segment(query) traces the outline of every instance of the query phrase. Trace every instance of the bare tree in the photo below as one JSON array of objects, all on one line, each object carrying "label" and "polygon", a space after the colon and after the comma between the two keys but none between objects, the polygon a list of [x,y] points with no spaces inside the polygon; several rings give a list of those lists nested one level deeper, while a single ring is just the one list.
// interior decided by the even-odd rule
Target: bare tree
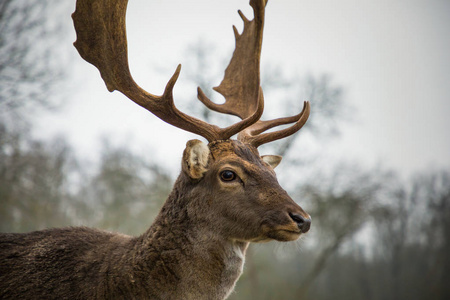
[{"label": "bare tree", "polygon": [[312,208],[312,212],[315,216],[319,229],[315,234],[317,249],[313,264],[309,270],[307,275],[299,287],[297,296],[301,299],[305,298],[311,286],[325,268],[330,257],[336,254],[340,248],[354,236],[368,221],[368,217],[373,209],[376,205],[377,197],[382,189],[382,181],[379,180],[387,174],[373,174],[357,171],[353,168],[340,166],[330,177],[327,181],[324,176],[320,176],[318,182],[301,187],[302,198],[308,198]]},{"label": "bare tree", "polygon": [[70,150],[64,142],[60,140],[49,143],[33,140],[28,133],[29,126],[38,109],[49,109],[58,105],[56,88],[63,78],[64,70],[58,50],[57,42],[61,37],[64,29],[60,19],[52,17],[68,8],[68,2],[52,0],[46,1],[2,0],[0,5],[0,172],[1,230],[23,231],[35,228],[60,225],[64,215],[60,208],[66,196],[63,190],[66,178],[66,169],[71,163]]},{"label": "bare tree", "polygon": [[58,53],[57,41],[61,38],[64,29],[60,19],[52,17],[69,7],[67,2],[54,0],[44,1],[2,0],[0,4],[0,120],[9,126],[25,125],[29,122],[30,114],[25,114],[32,109],[43,108],[47,109],[56,107],[60,103],[56,98],[51,96],[56,92],[57,82],[65,75],[61,57]]},{"label": "bare tree", "polygon": [[130,234],[136,234],[143,231],[153,220],[157,214],[159,208],[163,203],[173,184],[172,178],[159,166],[121,147],[114,147],[105,141],[100,160],[100,165],[93,175],[86,177],[77,195],[78,200],[84,203],[84,207],[80,207],[79,213],[84,225],[94,226],[109,230],[124,232]]},{"label": "bare tree", "polygon": [[71,151],[63,141],[57,140],[51,143],[44,143],[26,138],[20,134],[7,134],[5,127],[0,125],[0,231],[28,231],[37,228],[41,229],[51,226],[60,226],[65,224],[65,212],[66,206],[70,201],[70,196],[67,191],[67,179],[73,167],[72,162]]},{"label": "bare tree", "polygon": [[[384,299],[446,299],[450,294],[450,290],[447,284],[450,274],[448,254],[450,247],[448,242],[450,209],[450,172],[441,170],[427,173],[415,177],[409,184],[398,184],[390,189],[391,193],[388,201],[374,211],[374,218],[377,225],[376,235],[380,243],[376,243],[376,261],[386,266],[378,277],[384,278],[383,289],[379,292]],[[428,279],[426,283],[422,282],[424,276]]]}]

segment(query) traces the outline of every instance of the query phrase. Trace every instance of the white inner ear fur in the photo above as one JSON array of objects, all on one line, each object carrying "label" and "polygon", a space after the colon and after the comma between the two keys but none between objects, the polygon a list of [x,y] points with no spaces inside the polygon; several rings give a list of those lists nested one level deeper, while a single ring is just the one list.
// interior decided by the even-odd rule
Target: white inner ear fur
[{"label": "white inner ear fur", "polygon": [[276,155],[264,155],[260,157],[262,158],[262,160],[268,164],[273,168],[276,168],[274,167],[278,166],[282,159],[282,156]]},{"label": "white inner ear fur", "polygon": [[207,170],[208,162],[210,151],[207,145],[199,140],[195,139],[187,142],[185,150],[183,156],[183,168],[191,178],[200,179]]}]

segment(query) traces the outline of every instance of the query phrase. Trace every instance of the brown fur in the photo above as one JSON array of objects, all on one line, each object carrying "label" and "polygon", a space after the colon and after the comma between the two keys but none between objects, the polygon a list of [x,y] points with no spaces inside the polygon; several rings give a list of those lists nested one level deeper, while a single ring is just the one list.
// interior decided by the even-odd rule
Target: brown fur
[{"label": "brown fur", "polygon": [[[83,227],[77,228],[52,229],[22,234],[0,234],[0,299],[224,299],[229,295],[242,271],[245,253],[249,242],[275,239],[280,241],[295,240],[300,234],[297,225],[289,216],[290,212],[308,216],[286,193],[278,184],[273,169],[261,159],[256,148],[234,140],[211,142],[207,170],[200,179],[190,177],[186,171],[182,171],[176,182],[172,191],[151,227],[141,236],[133,237]],[[218,176],[224,168],[234,170],[240,179],[233,183],[222,182]]]}]

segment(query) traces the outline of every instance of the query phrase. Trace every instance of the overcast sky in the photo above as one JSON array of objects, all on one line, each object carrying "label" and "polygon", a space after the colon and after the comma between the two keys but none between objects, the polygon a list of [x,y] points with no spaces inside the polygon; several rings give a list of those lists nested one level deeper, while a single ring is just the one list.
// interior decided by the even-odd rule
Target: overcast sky
[{"label": "overcast sky", "polygon": [[[352,0],[271,0],[267,6],[262,61],[278,64],[289,74],[331,74],[334,83],[344,87],[346,100],[354,107],[355,116],[353,121],[344,123],[341,138],[325,144],[329,156],[350,161],[355,160],[373,167],[381,162],[386,167],[395,169],[406,175],[430,167],[450,167],[450,0],[382,0],[374,1]],[[184,0],[130,0],[127,17],[130,64],[133,76],[138,84],[151,93],[160,94],[178,63],[185,64],[190,60],[183,53],[187,45],[199,40],[205,40],[217,46],[218,59],[226,55],[231,57],[234,41],[231,25],[242,28],[242,23],[236,11],[240,8],[251,19],[253,14],[246,0],[217,1],[207,0],[188,1]],[[43,116],[35,130],[37,135],[47,137],[65,133],[74,148],[88,158],[99,150],[101,135],[110,135],[113,141],[126,143],[132,148],[155,158],[168,160],[169,167],[178,167],[185,141],[195,137],[165,124],[117,92],[110,94],[106,89],[96,69],[81,59],[72,46],[68,54],[74,64],[74,88],[70,102],[57,114]],[[175,101],[185,95],[195,93],[183,89],[184,70],[175,89]],[[70,15],[54,16],[64,18],[71,24]],[[193,98],[192,105],[202,104]],[[70,31],[73,40],[76,34]]]}]

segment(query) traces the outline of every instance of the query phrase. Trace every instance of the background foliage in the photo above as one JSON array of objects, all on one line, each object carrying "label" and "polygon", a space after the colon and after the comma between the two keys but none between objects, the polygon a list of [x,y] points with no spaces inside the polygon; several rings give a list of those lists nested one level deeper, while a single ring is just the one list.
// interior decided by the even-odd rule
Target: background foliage
[{"label": "background foliage", "polygon": [[[342,119],[348,119],[350,109],[345,101],[345,90],[334,82],[331,76],[287,76],[276,66],[268,65],[262,82],[266,95],[273,95],[288,90],[290,95],[282,106],[299,110],[299,92],[311,99],[316,111],[302,134],[268,146],[268,150],[284,156],[284,162],[277,170],[288,186],[288,190],[313,217],[312,231],[299,242],[287,244],[273,243],[252,245],[249,250],[244,273],[230,299],[450,299],[450,182],[450,170],[427,170],[405,181],[392,171],[384,169],[361,169],[357,162],[337,161],[322,171],[315,153],[298,154],[299,136],[305,136],[320,145],[324,139],[339,138],[339,125]],[[56,108],[61,104],[50,97],[65,78],[65,68],[53,63],[53,44],[60,31],[58,24],[48,24],[41,16],[51,9],[60,9],[56,1],[41,2],[1,1],[0,9],[0,232],[23,232],[58,226],[85,225],[136,235],[143,233],[149,226],[169,192],[174,179],[161,163],[121,146],[112,146],[106,137],[97,163],[87,163],[73,151],[63,137],[49,141],[33,139],[28,131],[34,119],[28,117],[30,110]],[[191,65],[186,66],[191,82],[210,87],[215,75],[205,76],[210,58],[204,48],[213,47],[204,41],[188,47],[185,54],[193,57]],[[201,115],[210,122],[226,122],[204,110]],[[34,51],[36,44],[42,45],[39,51]]]}]

